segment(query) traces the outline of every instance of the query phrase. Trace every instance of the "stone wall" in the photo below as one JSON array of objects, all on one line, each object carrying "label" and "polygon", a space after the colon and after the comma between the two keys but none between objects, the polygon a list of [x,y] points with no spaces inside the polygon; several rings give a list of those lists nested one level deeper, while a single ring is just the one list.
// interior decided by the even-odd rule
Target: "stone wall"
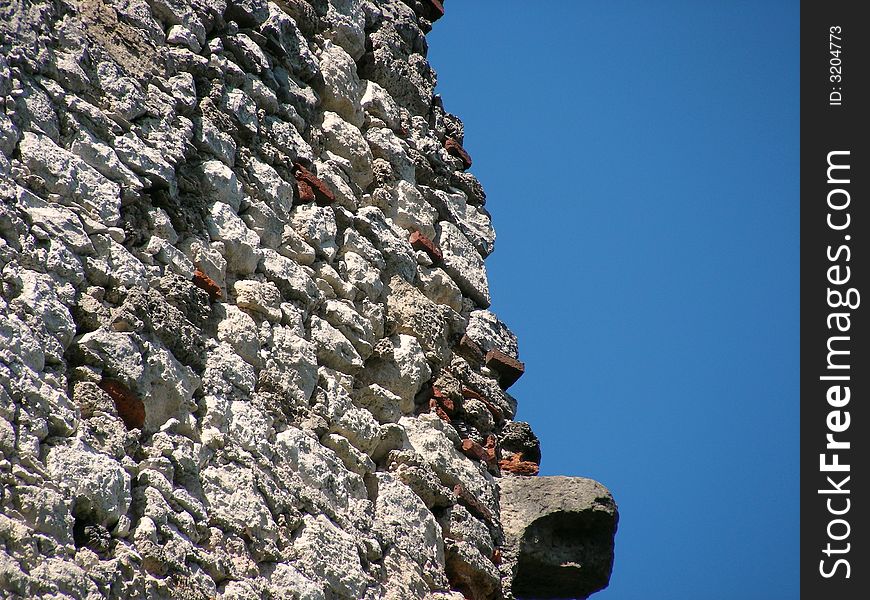
[{"label": "stone wall", "polygon": [[585,504],[522,511],[500,506],[499,478],[512,476],[535,489],[541,447],[527,424],[514,421],[516,402],[506,390],[523,373],[515,335],[492,313],[484,260],[493,250],[495,237],[481,185],[471,172],[460,119],[444,111],[428,61],[426,33],[445,10],[438,0],[12,0],[0,6],[0,554],[0,590],[3,598],[395,598],[512,598],[512,579],[535,540],[523,533],[541,515],[565,515],[608,507],[595,568],[609,577],[616,514],[608,492],[596,489]]}]

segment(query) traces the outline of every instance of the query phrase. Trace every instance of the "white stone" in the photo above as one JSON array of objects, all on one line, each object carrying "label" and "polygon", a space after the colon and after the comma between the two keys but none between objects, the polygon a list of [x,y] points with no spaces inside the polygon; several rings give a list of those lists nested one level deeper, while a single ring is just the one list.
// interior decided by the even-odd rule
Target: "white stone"
[{"label": "white stone", "polygon": [[376,346],[375,353],[366,363],[366,368],[360,375],[363,384],[377,384],[402,398],[401,411],[406,414],[414,411],[414,398],[424,383],[430,379],[431,371],[419,342],[413,337],[402,333],[380,341]]},{"label": "white stone", "polygon": [[358,288],[367,297],[373,300],[377,300],[383,292],[384,286],[380,278],[380,272],[364,258],[355,252],[346,252],[339,262],[339,272],[343,278]]},{"label": "white stone", "polygon": [[370,321],[358,313],[351,302],[337,300],[327,300],[324,305],[323,315],[326,320],[340,331],[354,346],[364,361],[372,353],[372,346],[375,341],[374,332]]},{"label": "white stone", "polygon": [[239,211],[244,194],[236,176],[231,169],[221,162],[216,160],[204,161],[201,167],[202,173],[201,177],[202,191],[207,199],[224,202],[231,206],[235,211]]},{"label": "white stone", "polygon": [[109,145],[100,141],[86,129],[78,129],[71,143],[70,150],[92,167],[108,178],[132,190],[140,190],[145,186],[134,172],[121,162],[114,149]]},{"label": "white stone", "polygon": [[290,259],[273,250],[263,249],[260,268],[270,282],[277,287],[283,297],[300,301],[310,306],[322,300],[322,295],[316,284],[309,275],[309,271],[300,266]]},{"label": "white stone", "polygon": [[488,310],[475,310],[470,314],[466,334],[485,352],[496,349],[514,358],[519,358],[517,337],[497,316]]},{"label": "white stone", "polygon": [[91,235],[95,250],[95,256],[85,256],[84,264],[88,278],[94,284],[106,287],[146,287],[148,279],[146,267],[122,245],[113,240],[108,234]]},{"label": "white stone", "polygon": [[[220,395],[215,401],[220,404],[220,399],[236,390],[245,395],[252,393],[257,381],[254,368],[243,360],[228,344],[222,343],[210,350],[206,358],[206,367],[203,377],[203,388],[206,392]],[[223,422],[226,411],[220,411],[218,422]]]},{"label": "white stone", "polygon": [[326,110],[322,126],[325,149],[349,161],[353,169],[351,176],[354,183],[364,190],[373,180],[372,166],[373,156],[366,140],[358,127],[342,118],[339,114]]},{"label": "white stone", "polygon": [[224,304],[225,315],[218,324],[217,331],[217,339],[228,344],[247,362],[252,365],[257,366],[262,362],[259,354],[260,346],[256,323],[252,317],[235,305]]},{"label": "white stone", "polygon": [[395,214],[392,219],[399,226],[409,230],[417,229],[432,241],[436,238],[435,224],[438,220],[438,212],[424,198],[416,187],[407,181],[398,181],[390,188],[390,194],[395,200]]},{"label": "white stone", "polygon": [[252,405],[250,401],[235,401],[230,404],[230,415],[228,431],[228,436],[230,440],[246,451],[268,457],[272,456],[271,445],[271,439],[274,434],[271,418],[256,407]]},{"label": "white stone", "polygon": [[429,361],[436,364],[449,355],[448,330],[437,306],[417,289],[400,277],[394,275],[389,282],[386,301],[388,319],[395,324],[394,332],[410,335],[416,338],[425,353]]},{"label": "white stone", "polygon": [[281,307],[281,293],[272,281],[262,282],[254,280],[238,280],[233,285],[233,289],[236,295],[236,305],[272,322],[279,323],[282,317]]},{"label": "white stone", "polygon": [[411,446],[435,472],[443,483],[451,487],[460,483],[466,491],[479,500],[493,515],[498,514],[496,508],[495,484],[491,475],[476,461],[471,461],[455,447],[448,434],[456,435],[453,429],[436,415],[430,412],[416,417],[402,417],[399,423],[406,430]]},{"label": "white stone", "polygon": [[274,541],[276,537],[276,525],[262,495],[258,492],[256,480],[251,470],[235,463],[227,463],[219,467],[209,466],[203,470],[201,476],[203,492],[208,503],[210,520],[238,533],[262,541]]},{"label": "white stone", "polygon": [[259,236],[255,232],[248,228],[244,222],[229,205],[223,202],[215,202],[212,206],[206,221],[211,240],[223,242],[225,249],[225,256],[228,270],[242,275],[246,275],[254,272],[261,257]]},{"label": "white stone", "polygon": [[281,220],[285,220],[291,209],[294,196],[293,187],[281,177],[273,167],[253,157],[249,157],[244,164],[248,174],[248,179],[253,189],[253,193],[270,207],[278,216]]},{"label": "white stone", "polygon": [[146,144],[135,134],[131,132],[121,136],[116,137],[114,141],[114,148],[121,161],[133,171],[148,178],[152,185],[168,188],[173,195],[177,187],[175,171],[171,164],[166,161],[162,153]]},{"label": "white stone", "polygon": [[[426,593],[431,588],[445,588],[449,586],[443,565],[445,561],[441,527],[419,497],[390,473],[378,473],[378,497],[376,501],[374,531],[386,549],[387,558],[384,562],[388,574],[386,586],[388,590],[398,588],[407,593],[413,591],[415,596]],[[422,586],[407,581],[411,572],[421,579]]]},{"label": "white stone", "polygon": [[337,527],[323,515],[315,517],[306,514],[301,531],[295,541],[294,548],[299,554],[298,568],[309,576],[324,580],[332,591],[339,597],[352,598],[363,598],[366,587],[370,580],[364,572],[353,536]]},{"label": "white stone", "polygon": [[284,225],[282,233],[281,242],[277,249],[280,254],[292,260],[301,265],[310,265],[316,260],[316,252],[295,230],[289,223]]},{"label": "white stone", "polygon": [[380,158],[388,161],[392,168],[396,178],[410,183],[415,183],[415,164],[407,153],[407,144],[388,128],[382,128],[372,127],[366,131],[365,138],[368,143],[374,158]]},{"label": "white stone", "polygon": [[231,89],[225,94],[222,102],[224,109],[236,119],[243,128],[247,129],[249,133],[256,134],[259,128],[257,110],[256,104],[252,98],[241,89]]},{"label": "white stone", "polygon": [[361,127],[364,120],[364,115],[361,104],[361,100],[365,89],[358,76],[354,59],[340,46],[326,41],[319,57],[321,71],[324,81],[323,108],[328,111],[333,111],[343,117],[347,121],[357,127]]},{"label": "white stone", "polygon": [[312,204],[305,204],[294,207],[290,215],[290,223],[306,242],[320,252],[330,262],[335,255],[337,250],[336,240],[337,230],[334,213],[330,207],[323,207]]},{"label": "white stone", "polygon": [[361,101],[364,110],[373,117],[380,119],[391,129],[395,131],[401,127],[401,123],[398,106],[390,95],[378,84],[372,81],[365,81],[366,88]]},{"label": "white stone", "polygon": [[354,373],[363,367],[363,361],[359,354],[349,340],[337,329],[324,320],[316,316],[311,316],[310,337],[312,342],[316,345],[318,361],[322,364],[345,373]]},{"label": "white stone", "polygon": [[56,194],[86,210],[92,218],[112,227],[120,220],[120,188],[73,153],[59,147],[46,136],[25,132],[18,146],[22,162],[33,174],[42,178],[49,192]]},{"label": "white stone", "polygon": [[357,62],[365,53],[365,33],[364,29],[365,17],[362,0],[329,0],[327,13],[323,19],[324,25],[324,36],[340,46]]},{"label": "white stone", "polygon": [[270,351],[265,360],[265,369],[274,373],[279,377],[283,387],[283,391],[297,406],[306,406],[314,390],[317,380],[317,359],[315,345],[300,336],[302,332],[296,331],[291,327],[279,326],[272,326],[269,343]]},{"label": "white stone", "polygon": [[68,489],[73,501],[73,512],[77,515],[92,515],[93,521],[108,526],[114,525],[120,516],[128,512],[131,501],[131,486],[130,477],[117,461],[111,457],[97,452],[78,439],[55,446],[49,450],[46,460],[46,465],[51,476]]},{"label": "white stone", "polygon": [[491,304],[486,270],[481,256],[456,226],[449,222],[443,221],[437,225],[438,233],[437,242],[443,254],[443,268],[458,285],[461,290],[480,306],[486,308]]},{"label": "white stone", "polygon": [[462,311],[462,294],[459,288],[443,269],[436,267],[429,267],[421,266],[418,271],[418,285],[422,292],[433,302],[447,306],[458,313]]}]

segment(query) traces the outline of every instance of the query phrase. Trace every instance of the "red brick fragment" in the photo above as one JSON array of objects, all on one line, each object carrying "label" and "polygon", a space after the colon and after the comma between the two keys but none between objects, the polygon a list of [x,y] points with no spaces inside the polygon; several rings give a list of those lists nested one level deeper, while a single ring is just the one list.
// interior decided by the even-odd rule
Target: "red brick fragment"
[{"label": "red brick fragment", "polygon": [[299,202],[305,204],[315,202],[316,198],[313,188],[305,181],[300,179],[296,180]]},{"label": "red brick fragment", "polygon": [[464,170],[469,169],[472,165],[472,160],[469,154],[464,149],[461,144],[451,137],[447,137],[443,146],[449,155],[459,158],[462,161]]},{"label": "red brick fragment", "polygon": [[219,285],[201,270],[198,268],[194,270],[193,281],[194,285],[207,292],[212,302],[213,302],[222,298],[222,291]]},{"label": "red brick fragment", "polygon": [[498,350],[490,350],[487,354],[485,360],[486,366],[497,373],[499,377],[499,384],[503,389],[507,389],[523,375],[524,371],[524,364],[513,358]]},{"label": "red brick fragment", "polygon": [[444,421],[449,424],[452,424],[452,421],[448,414],[442,409],[440,407],[436,407],[435,412],[438,417]]},{"label": "red brick fragment", "polygon": [[[325,183],[300,163],[296,162],[293,166],[293,170],[300,202],[308,202],[313,201],[304,198],[310,198],[313,193],[313,200],[319,205],[324,206],[329,205],[335,202],[335,196]],[[308,190],[304,189],[307,185]]]},{"label": "red brick fragment", "polygon": [[434,263],[439,263],[443,258],[443,254],[434,242],[418,230],[412,232],[409,238],[409,242],[414,250],[420,250],[426,253]]},{"label": "red brick fragment", "polygon": [[464,334],[455,348],[454,351],[471,363],[473,365],[478,365],[483,363],[485,356],[483,351],[468,335]]},{"label": "red brick fragment", "polygon": [[444,16],[445,12],[442,2],[439,0],[428,0],[429,3],[434,11],[433,15],[431,10],[430,13],[434,17],[430,19],[432,22]]},{"label": "red brick fragment", "polygon": [[523,460],[521,452],[512,456],[508,459],[499,460],[499,466],[502,471],[517,475],[532,476],[537,476],[539,471],[539,465],[533,462]]},{"label": "red brick fragment", "polygon": [[488,462],[492,460],[493,456],[477,442],[469,438],[462,440],[461,450],[465,455],[474,460],[478,460]]},{"label": "red brick fragment", "polygon": [[431,398],[429,401],[430,412],[434,412],[437,416],[447,423],[452,425],[452,420],[445,410],[440,406],[438,402],[435,398]]},{"label": "red brick fragment", "polygon": [[463,397],[469,399],[473,399],[481,401],[486,401],[485,397],[481,394],[475,390],[467,387],[462,387],[461,392]]},{"label": "red brick fragment", "polygon": [[439,406],[445,410],[451,416],[455,411],[455,403],[450,397],[442,392],[437,386],[432,386],[432,396]]},{"label": "red brick fragment", "polygon": [[489,524],[493,524],[493,516],[489,509],[470,493],[460,484],[456,484],[452,490],[457,497],[459,503],[466,507],[472,513],[488,522]]},{"label": "red brick fragment", "polygon": [[501,564],[502,560],[502,553],[500,548],[496,547],[493,551],[492,555],[491,560],[497,566]]},{"label": "red brick fragment", "polygon": [[142,428],[145,420],[145,410],[143,401],[135,395],[123,384],[117,380],[104,378],[99,382],[99,387],[109,395],[112,399],[119,415],[128,430]]}]

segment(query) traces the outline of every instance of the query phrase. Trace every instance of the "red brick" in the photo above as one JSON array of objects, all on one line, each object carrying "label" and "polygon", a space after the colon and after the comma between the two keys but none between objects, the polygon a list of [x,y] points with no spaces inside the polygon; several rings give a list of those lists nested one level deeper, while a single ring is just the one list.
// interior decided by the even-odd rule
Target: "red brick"
[{"label": "red brick", "polygon": [[470,438],[467,438],[461,441],[461,451],[470,458],[486,462],[492,460],[491,454],[479,444]]},{"label": "red brick", "polygon": [[432,394],[433,398],[441,408],[443,408],[451,416],[455,411],[455,402],[450,397],[445,394],[436,386],[432,386]]},{"label": "red brick", "polygon": [[445,410],[440,406],[435,398],[429,400],[430,412],[434,412],[437,416],[447,423],[452,425],[452,420]]},{"label": "red brick", "polygon": [[486,366],[497,373],[499,377],[499,383],[503,389],[507,389],[523,375],[524,371],[524,364],[498,350],[490,350],[487,354],[485,360]]},{"label": "red brick", "polygon": [[472,165],[472,160],[470,156],[458,142],[451,137],[447,137],[443,146],[450,155],[458,158],[462,161],[464,169],[465,170],[469,169]]},{"label": "red brick", "polygon": [[303,199],[311,196],[304,187],[306,185],[313,194],[313,200],[319,205],[323,206],[331,204],[335,202],[335,196],[325,183],[300,163],[294,163],[293,168],[294,174],[297,184],[297,191],[301,202],[308,202],[312,201]]},{"label": "red brick", "polygon": [[192,281],[194,285],[207,292],[212,302],[213,302],[222,298],[222,292],[221,287],[217,285],[214,281],[201,270],[198,267],[194,272]]},{"label": "red brick", "polygon": [[502,553],[500,548],[496,547],[493,551],[492,555],[491,560],[497,566],[501,564],[502,560]]},{"label": "red brick", "polygon": [[534,476],[538,475],[539,469],[539,465],[533,462],[522,460],[522,454],[518,453],[507,459],[499,460],[499,466],[502,471],[517,475]]},{"label": "red brick", "polygon": [[415,231],[410,234],[409,242],[414,249],[423,251],[431,258],[434,263],[439,263],[443,258],[442,253],[435,243],[419,231]]},{"label": "red brick", "polygon": [[434,21],[444,16],[445,12],[442,2],[439,0],[428,0],[428,2],[431,6],[433,10],[429,12],[433,17],[429,20]]},{"label": "red brick", "polygon": [[305,204],[315,202],[316,198],[313,188],[305,181],[297,178],[296,182],[299,202]]},{"label": "red brick", "polygon": [[128,430],[135,429],[140,429],[143,427],[146,415],[143,401],[135,395],[123,384],[116,380],[104,378],[99,382],[99,387],[111,397],[118,413]]}]

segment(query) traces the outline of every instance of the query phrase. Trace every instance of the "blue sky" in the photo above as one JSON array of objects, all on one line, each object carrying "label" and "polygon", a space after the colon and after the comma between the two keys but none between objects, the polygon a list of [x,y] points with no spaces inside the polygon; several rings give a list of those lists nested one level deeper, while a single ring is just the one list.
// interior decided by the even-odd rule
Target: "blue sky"
[{"label": "blue sky", "polygon": [[611,587],[593,597],[603,600],[788,600],[798,598],[799,220],[799,2],[605,1],[492,2],[451,0],[428,40],[446,109],[463,118],[473,171],[485,186],[498,237],[495,252],[487,261],[495,311],[518,335],[527,374],[510,390],[519,400],[519,418],[530,422],[543,443],[542,474],[591,476],[611,488],[622,513]]}]

